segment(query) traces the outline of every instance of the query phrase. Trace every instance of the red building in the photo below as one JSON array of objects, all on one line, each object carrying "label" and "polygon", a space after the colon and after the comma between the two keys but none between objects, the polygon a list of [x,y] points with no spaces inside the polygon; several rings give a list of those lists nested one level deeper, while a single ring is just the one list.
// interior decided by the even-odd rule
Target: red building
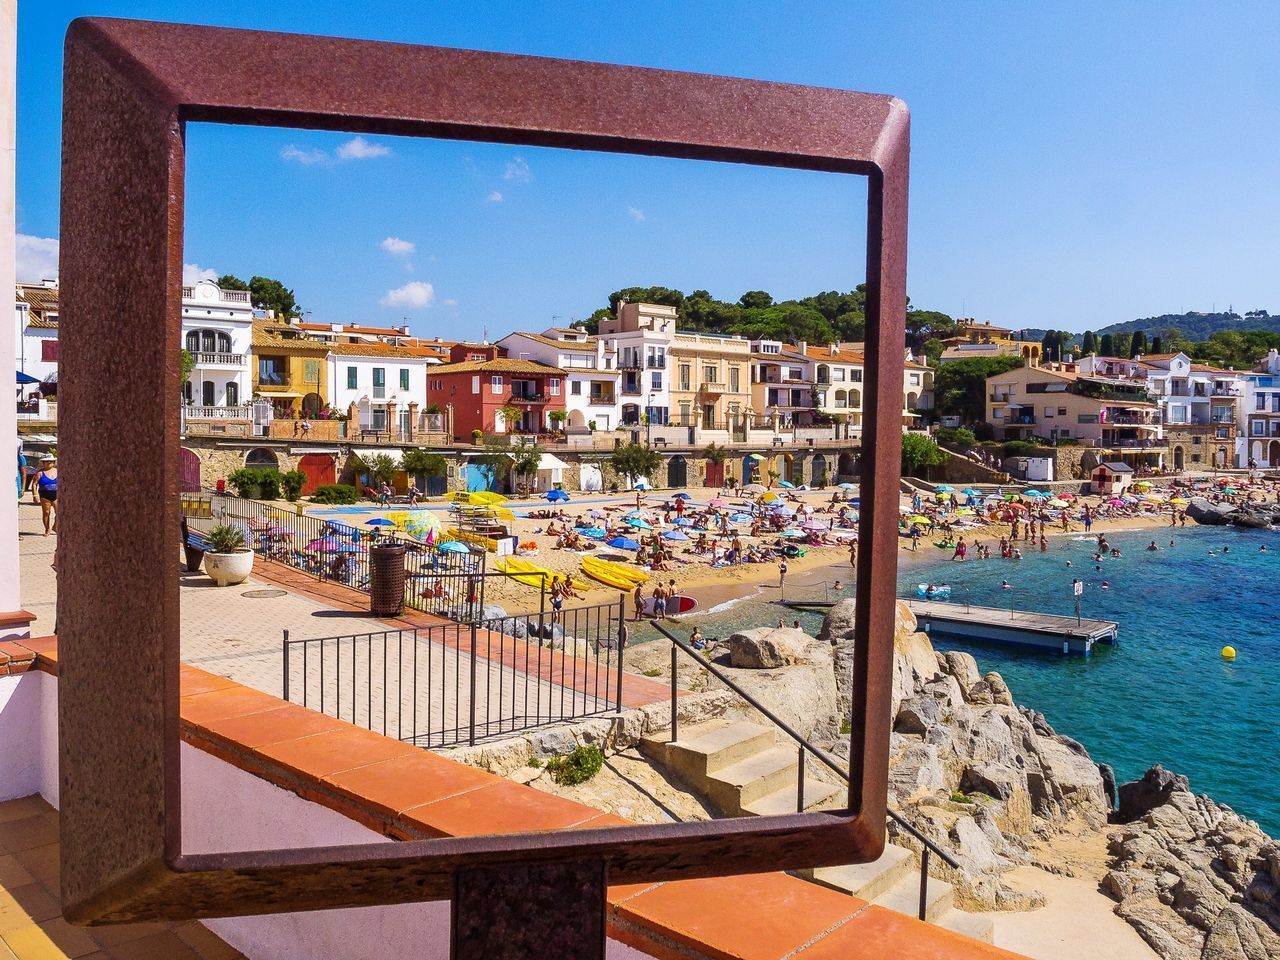
[{"label": "red building", "polygon": [[[441,410],[452,405],[455,440],[470,441],[475,430],[491,433],[546,433],[552,429],[549,413],[564,410],[563,384],[565,374],[558,368],[530,360],[509,358],[498,346],[457,343],[450,350],[450,363],[431,368],[427,371],[427,403],[438,405]],[[502,413],[503,409],[520,412],[510,421]]]}]

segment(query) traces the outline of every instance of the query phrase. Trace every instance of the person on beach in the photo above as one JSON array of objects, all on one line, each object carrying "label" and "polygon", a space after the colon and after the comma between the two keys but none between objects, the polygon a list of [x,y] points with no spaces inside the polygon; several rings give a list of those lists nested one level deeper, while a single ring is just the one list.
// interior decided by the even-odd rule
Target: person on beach
[{"label": "person on beach", "polygon": [[[784,585],[788,567],[785,558],[779,561],[779,588],[782,589]],[[781,626],[781,621],[779,625]]]},{"label": "person on beach", "polygon": [[55,457],[49,453],[41,458],[41,468],[36,475],[33,488],[41,508],[45,537],[49,537],[51,530],[55,533],[58,531],[57,504],[58,486],[58,471]]},{"label": "person on beach", "polygon": [[963,537],[962,537],[956,545],[952,560],[964,561],[967,553],[967,544]]},{"label": "person on beach", "polygon": [[701,650],[705,649],[707,645],[703,639],[699,629],[695,626],[690,636],[690,644],[694,649]]},{"label": "person on beach", "polygon": [[856,567],[858,545],[856,540],[851,540],[849,547],[849,562],[851,567]]},{"label": "person on beach", "polygon": [[637,584],[633,595],[634,611],[634,616],[636,621],[640,621],[644,615],[645,601],[643,594],[643,585]]}]

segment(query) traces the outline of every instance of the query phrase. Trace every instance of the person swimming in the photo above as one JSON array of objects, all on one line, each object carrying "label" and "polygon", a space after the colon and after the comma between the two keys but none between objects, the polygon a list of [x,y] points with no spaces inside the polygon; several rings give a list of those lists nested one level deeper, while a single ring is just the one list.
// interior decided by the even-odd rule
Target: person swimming
[{"label": "person swimming", "polygon": [[1011,584],[1005,579],[1002,583],[1002,588],[1007,590],[1012,589]]},{"label": "person swimming", "polygon": [[1108,590],[1110,586],[1109,581],[1104,579],[1101,585],[1101,589]]},{"label": "person swimming", "polygon": [[1147,548],[1148,551],[1156,551],[1160,549],[1153,539]]}]

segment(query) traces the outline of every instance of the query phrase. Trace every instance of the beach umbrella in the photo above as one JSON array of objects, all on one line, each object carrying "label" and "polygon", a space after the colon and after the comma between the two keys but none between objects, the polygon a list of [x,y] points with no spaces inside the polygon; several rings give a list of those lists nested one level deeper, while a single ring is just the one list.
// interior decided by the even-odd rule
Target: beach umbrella
[{"label": "beach umbrella", "polygon": [[1053,498],[1048,501],[1048,506],[1056,508],[1063,508],[1068,506],[1067,502],[1058,498]]},{"label": "beach umbrella", "polygon": [[708,506],[715,508],[722,508],[728,506],[728,501],[723,498],[715,497],[708,502]]},{"label": "beach umbrella", "polygon": [[673,541],[689,541],[691,538],[679,530],[671,530],[663,533],[661,536],[666,539]]},{"label": "beach umbrella", "polygon": [[824,531],[829,529],[828,527],[816,522],[811,521],[801,525],[801,529],[811,531]]},{"label": "beach umbrella", "polygon": [[981,496],[983,491],[973,488],[967,488],[961,491],[961,492],[968,496]]},{"label": "beach umbrella", "polygon": [[788,481],[784,480],[779,480],[777,484],[781,487],[789,489],[794,489],[794,484]]},{"label": "beach umbrella", "polygon": [[586,516],[594,518],[600,518],[605,516],[605,513],[602,511],[597,509],[594,509],[587,511]]},{"label": "beach umbrella", "polygon": [[752,483],[742,488],[742,492],[754,494],[766,492],[767,488],[758,483]]},{"label": "beach umbrella", "polygon": [[974,515],[975,511],[971,508],[964,507],[956,510],[956,515]]},{"label": "beach umbrella", "polygon": [[399,522],[401,530],[409,536],[421,541],[429,543],[434,542],[442,531],[443,527],[442,521],[433,513],[427,510],[415,510],[405,515]]},{"label": "beach umbrella", "polygon": [[624,537],[618,536],[606,540],[606,545],[612,548],[630,550],[638,550],[640,545],[637,541]]},{"label": "beach umbrella", "polygon": [[794,528],[790,528],[782,532],[782,536],[788,538],[801,538],[806,536],[806,533],[802,530]]},{"label": "beach umbrella", "polygon": [[645,481],[639,481],[633,488],[633,490],[640,491],[644,491],[652,489],[650,485]]},{"label": "beach umbrella", "polygon": [[629,525],[637,529],[652,530],[652,526],[643,519],[639,517],[626,517],[625,522]]},{"label": "beach umbrella", "polygon": [[848,482],[844,482],[837,485],[838,489],[842,489],[847,490],[857,489],[857,486],[855,484]]},{"label": "beach umbrella", "polygon": [[1135,482],[1134,486],[1139,487],[1148,487],[1152,486],[1151,481],[1143,480]]},{"label": "beach umbrella", "polygon": [[311,551],[326,552],[332,552],[340,548],[342,544],[334,538],[321,538],[310,542],[306,545],[306,549]]},{"label": "beach umbrella", "polygon": [[441,552],[458,553],[471,553],[470,548],[465,544],[458,541],[447,541],[438,545],[437,549]]},{"label": "beach umbrella", "polygon": [[954,492],[955,488],[949,485],[943,484],[934,487],[932,492],[939,493],[947,493]]},{"label": "beach umbrella", "polygon": [[602,540],[606,537],[607,533],[605,529],[598,527],[589,527],[580,530],[581,535],[585,536],[592,539]]},{"label": "beach umbrella", "polygon": [[1107,504],[1113,506],[1124,506],[1124,501],[1120,499],[1112,498],[1106,501]]},{"label": "beach umbrella", "polygon": [[672,499],[688,500],[692,499],[688,493],[684,492],[680,492],[673,495]]},{"label": "beach umbrella", "polygon": [[1023,490],[1022,495],[1024,496],[1038,498],[1050,495],[1042,491],[1033,489]]},{"label": "beach umbrella", "polygon": [[694,522],[691,518],[685,517],[674,519],[673,523],[678,526],[693,526]]},{"label": "beach umbrella", "polygon": [[554,489],[544,493],[544,497],[548,502],[570,501],[570,495],[562,490]]},{"label": "beach umbrella", "polygon": [[382,518],[375,518],[370,520],[366,521],[365,525],[378,527],[389,526],[393,527],[396,525],[394,521]]},{"label": "beach umbrella", "polygon": [[777,494],[770,491],[765,493],[761,499],[765,503],[772,503],[776,501],[780,501],[781,497]]}]

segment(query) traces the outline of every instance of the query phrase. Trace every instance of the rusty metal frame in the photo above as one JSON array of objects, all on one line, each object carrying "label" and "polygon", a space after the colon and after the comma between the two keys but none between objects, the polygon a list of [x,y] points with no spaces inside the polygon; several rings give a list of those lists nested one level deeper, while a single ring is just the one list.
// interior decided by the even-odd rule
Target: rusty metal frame
[{"label": "rusty metal frame", "polygon": [[[901,431],[909,129],[906,105],[891,97],[673,72],[428,47],[124,20],[82,19],[70,24],[65,49],[61,229],[63,340],[61,454],[64,471],[59,715],[63,910],[77,923],[103,923],[320,909],[448,898],[458,869],[603,860],[611,883],[675,879],[867,861],[878,856],[884,844]],[[864,432],[849,804],[844,812],[653,826],[223,854],[182,852],[179,753],[179,594],[173,567],[179,516],[179,380],[185,124],[188,120],[513,143],[829,171],[867,176],[867,389],[875,411]],[[100,512],[104,490],[114,498],[109,521]]]}]

